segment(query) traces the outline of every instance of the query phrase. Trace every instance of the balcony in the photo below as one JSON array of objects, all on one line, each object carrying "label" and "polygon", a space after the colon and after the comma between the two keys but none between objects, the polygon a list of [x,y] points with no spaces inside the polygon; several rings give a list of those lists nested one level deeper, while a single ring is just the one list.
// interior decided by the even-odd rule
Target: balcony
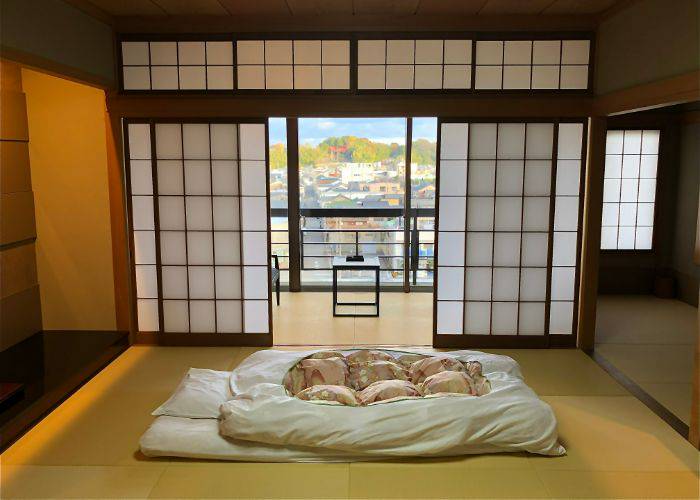
[{"label": "balcony", "polygon": [[[283,283],[289,283],[290,273],[299,272],[302,286],[306,289],[315,288],[329,288],[331,281],[331,261],[334,256],[361,255],[378,255],[382,267],[381,280],[383,287],[406,287],[411,288],[432,287],[434,257],[434,220],[435,212],[433,208],[415,208],[410,210],[407,225],[403,208],[354,209],[300,209],[298,252],[289,251],[295,240],[289,236],[288,212],[286,208],[273,208],[271,212],[272,222],[272,252],[280,257]],[[343,282],[360,285],[372,277],[367,272],[357,271],[343,273]],[[298,255],[298,263],[290,262],[290,255]]]}]

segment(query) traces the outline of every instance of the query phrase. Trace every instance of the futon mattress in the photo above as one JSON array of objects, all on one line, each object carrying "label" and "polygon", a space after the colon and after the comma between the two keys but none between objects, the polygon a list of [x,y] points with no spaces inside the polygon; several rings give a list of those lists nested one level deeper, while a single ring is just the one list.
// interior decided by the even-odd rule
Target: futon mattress
[{"label": "futon mattress", "polygon": [[[416,456],[434,457],[484,453],[524,451],[544,455],[563,455],[565,451],[558,441],[556,419],[551,409],[524,383],[518,364],[509,357],[473,351],[456,351],[439,353],[463,362],[479,361],[491,385],[491,392],[481,396],[448,395],[428,398],[411,398],[359,407],[313,403],[290,396],[282,384],[285,373],[301,360],[321,349],[310,351],[262,350],[249,356],[225,379],[197,388],[200,397],[209,385],[228,383],[228,394],[219,387],[210,398],[220,402],[218,415],[213,411],[198,419],[180,416],[176,404],[156,413],[160,415],[142,437],[140,444],[144,455],[256,461],[343,461]],[[384,349],[395,357],[405,352]],[[410,351],[436,355],[433,351]]]}]

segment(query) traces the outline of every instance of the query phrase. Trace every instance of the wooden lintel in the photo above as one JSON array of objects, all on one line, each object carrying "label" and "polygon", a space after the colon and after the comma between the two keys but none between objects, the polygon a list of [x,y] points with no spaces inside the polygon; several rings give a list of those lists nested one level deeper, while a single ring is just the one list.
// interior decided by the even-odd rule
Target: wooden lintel
[{"label": "wooden lintel", "polygon": [[621,114],[648,110],[678,104],[700,100],[700,71],[695,71],[685,74],[612,92],[599,96],[595,100],[594,108],[595,114],[600,116]]},{"label": "wooden lintel", "polygon": [[115,89],[117,84],[115,79],[108,79],[95,74],[89,73],[61,63],[29,53],[4,46],[1,46],[0,51],[2,58],[19,64],[22,66],[37,70],[50,75],[105,90],[110,89]]},{"label": "wooden lintel", "polygon": [[471,96],[441,95],[287,95],[229,96],[225,95],[207,96],[185,96],[127,95],[114,93],[109,95],[107,100],[109,112],[118,117],[141,118],[261,117],[272,116],[299,117],[406,116],[438,116],[442,117],[461,116],[486,117],[542,117],[586,117],[590,115],[593,98],[588,96],[478,95]]}]

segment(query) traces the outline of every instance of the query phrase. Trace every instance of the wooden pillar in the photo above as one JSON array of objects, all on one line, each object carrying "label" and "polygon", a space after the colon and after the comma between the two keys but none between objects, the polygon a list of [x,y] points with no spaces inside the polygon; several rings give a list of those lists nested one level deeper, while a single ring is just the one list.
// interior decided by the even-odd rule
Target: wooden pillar
[{"label": "wooden pillar", "polygon": [[0,276],[0,351],[18,343],[42,329],[41,305],[35,251],[36,229],[33,195],[30,170],[28,124],[25,95],[22,88],[21,67],[6,61],[0,61]]},{"label": "wooden pillar", "polygon": [[[691,418],[689,432],[689,440],[696,448],[700,449],[700,308],[698,311],[698,328],[695,349],[692,388],[692,395]],[[693,259],[696,265],[700,265],[700,199],[698,202],[698,217],[696,223],[696,239]]]},{"label": "wooden pillar", "polygon": [[287,157],[288,219],[289,270],[289,291],[296,292],[301,291],[301,281],[300,222],[299,169],[298,146],[298,118],[286,118],[287,144]]},{"label": "wooden pillar", "polygon": [[581,275],[579,292],[580,296],[578,316],[578,347],[587,351],[593,349],[595,340],[596,314],[600,249],[603,192],[607,119],[601,116],[589,118],[588,135],[588,146],[584,201],[582,250],[581,257]]},{"label": "wooden pillar", "polygon": [[131,342],[135,342],[135,318],[131,318],[131,311],[135,309],[129,304],[132,299],[130,292],[130,270],[128,244],[129,239],[126,216],[126,205],[123,164],[123,143],[121,121],[119,117],[110,115],[108,110],[105,115],[107,158],[107,166],[110,212],[114,287],[116,326],[117,330],[130,332]]},{"label": "wooden pillar", "polygon": [[405,178],[404,209],[403,216],[404,220],[403,259],[403,289],[405,293],[410,292],[410,276],[411,272],[410,259],[411,211],[411,199],[412,195],[411,172],[412,136],[413,120],[410,116],[406,121],[405,158]]}]

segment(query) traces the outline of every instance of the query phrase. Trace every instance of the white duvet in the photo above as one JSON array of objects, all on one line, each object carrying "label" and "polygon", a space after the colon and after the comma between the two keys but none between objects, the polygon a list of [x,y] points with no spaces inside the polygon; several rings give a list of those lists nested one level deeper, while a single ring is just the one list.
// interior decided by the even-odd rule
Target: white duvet
[{"label": "white duvet", "polygon": [[[288,396],[281,384],[284,374],[301,359],[317,351],[258,351],[246,359],[229,375],[228,401],[221,401],[220,414],[203,419],[179,417],[175,394],[168,402],[170,408],[156,410],[159,417],[143,436],[140,443],[143,453],[150,456],[171,456],[262,461],[335,461],[414,456],[445,456],[480,453],[525,451],[545,455],[562,455],[566,450],[558,443],[556,419],[551,409],[524,382],[517,363],[509,357],[470,351],[440,353],[463,361],[478,360],[483,364],[483,374],[491,381],[492,392],[483,396],[451,396],[402,400],[357,407],[313,403]],[[191,396],[185,396],[184,406],[192,408]],[[219,386],[213,397],[224,398]],[[395,355],[405,352],[384,350]],[[208,384],[216,384],[214,376]],[[202,394],[201,383],[196,392]]]}]

